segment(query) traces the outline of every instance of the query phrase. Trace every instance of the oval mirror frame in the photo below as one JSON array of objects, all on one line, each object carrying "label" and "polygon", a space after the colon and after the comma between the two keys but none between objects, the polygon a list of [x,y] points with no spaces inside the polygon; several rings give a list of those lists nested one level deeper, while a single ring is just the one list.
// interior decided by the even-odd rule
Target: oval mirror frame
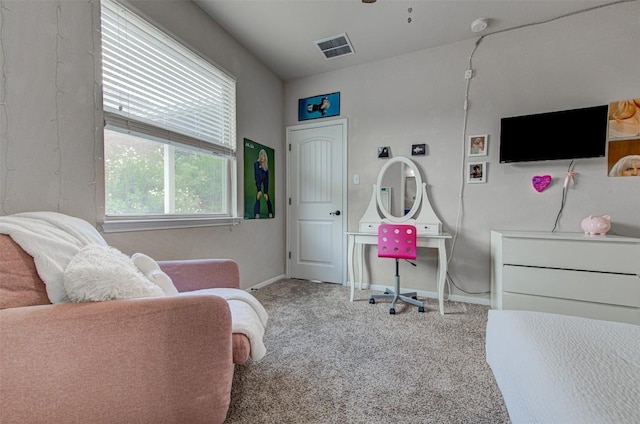
[{"label": "oval mirror frame", "polygon": [[422,180],[420,172],[415,163],[408,158],[401,156],[400,156],[389,159],[383,166],[379,172],[376,186],[381,188],[383,177],[388,168],[395,164],[400,163],[404,164],[413,170],[416,180],[416,197],[412,207],[408,213],[398,218],[382,207],[382,202],[381,193],[379,189],[376,190],[376,200],[379,210],[388,221],[395,223],[400,223],[407,222],[415,216],[421,204],[422,198]]}]

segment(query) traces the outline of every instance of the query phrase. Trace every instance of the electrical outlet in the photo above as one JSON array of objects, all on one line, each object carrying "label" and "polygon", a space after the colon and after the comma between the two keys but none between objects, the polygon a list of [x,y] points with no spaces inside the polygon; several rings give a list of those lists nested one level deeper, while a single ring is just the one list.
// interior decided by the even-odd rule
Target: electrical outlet
[{"label": "electrical outlet", "polygon": [[465,79],[467,80],[472,78],[473,76],[473,70],[471,69],[469,69],[465,71]]}]

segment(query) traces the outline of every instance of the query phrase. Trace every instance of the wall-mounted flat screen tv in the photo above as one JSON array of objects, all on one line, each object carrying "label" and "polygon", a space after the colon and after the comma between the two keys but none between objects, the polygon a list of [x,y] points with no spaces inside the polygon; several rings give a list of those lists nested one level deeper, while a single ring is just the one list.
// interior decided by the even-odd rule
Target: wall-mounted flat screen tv
[{"label": "wall-mounted flat screen tv", "polygon": [[505,163],[586,158],[605,157],[608,119],[608,105],[592,107],[520,116],[502,118],[500,128],[500,163]]}]

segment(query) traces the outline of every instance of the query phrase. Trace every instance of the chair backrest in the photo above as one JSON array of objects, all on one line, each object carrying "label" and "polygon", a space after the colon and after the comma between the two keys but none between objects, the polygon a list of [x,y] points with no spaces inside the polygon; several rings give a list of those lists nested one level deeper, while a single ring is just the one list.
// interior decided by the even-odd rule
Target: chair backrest
[{"label": "chair backrest", "polygon": [[416,259],[416,226],[405,224],[381,224],[378,229],[378,257],[405,259]]}]

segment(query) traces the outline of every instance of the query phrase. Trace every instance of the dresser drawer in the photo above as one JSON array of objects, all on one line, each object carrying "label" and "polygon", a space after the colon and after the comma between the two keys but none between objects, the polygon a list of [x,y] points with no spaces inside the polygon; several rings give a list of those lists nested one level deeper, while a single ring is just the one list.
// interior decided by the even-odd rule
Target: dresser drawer
[{"label": "dresser drawer", "polygon": [[640,309],[636,308],[597,303],[585,302],[573,300],[509,293],[504,293],[503,300],[503,309],[518,310],[526,310],[577,316],[595,319],[630,323],[640,325]]},{"label": "dresser drawer", "polygon": [[529,294],[548,297],[572,299],[593,302],[636,307],[640,307],[640,277],[636,276],[582,271],[572,271],[568,270],[504,265],[503,270],[503,292]]},{"label": "dresser drawer", "polygon": [[636,275],[640,274],[640,244],[628,243],[620,243],[594,239],[577,240],[522,238],[504,238],[502,248],[504,264],[595,271],[632,274]]}]

